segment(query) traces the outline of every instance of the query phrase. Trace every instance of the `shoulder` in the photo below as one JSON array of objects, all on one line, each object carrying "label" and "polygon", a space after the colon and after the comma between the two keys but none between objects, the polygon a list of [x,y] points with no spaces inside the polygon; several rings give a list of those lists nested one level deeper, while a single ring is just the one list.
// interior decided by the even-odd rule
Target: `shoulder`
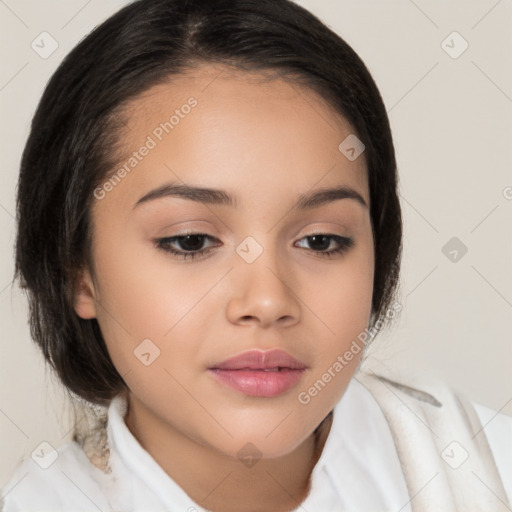
[{"label": "shoulder", "polygon": [[8,482],[2,489],[0,507],[3,512],[32,511],[45,512],[70,511],[89,511],[93,509],[109,509],[108,504],[101,490],[101,482],[108,480],[109,476],[91,463],[79,445],[74,442],[70,442],[56,449],[48,443],[41,443],[31,456],[25,459],[17,466]]},{"label": "shoulder", "polygon": [[[417,453],[422,453],[422,460],[430,459],[432,468],[448,470],[448,480],[454,480],[454,475],[461,475],[466,472],[468,480],[476,475],[486,475],[498,488],[502,484],[501,496],[506,500],[505,495],[512,503],[512,417],[486,407],[474,402],[442,381],[408,376],[393,377],[389,378],[372,373],[362,373],[357,374],[357,379],[372,395],[380,407],[393,434],[397,449],[401,450],[405,460],[410,452],[412,460],[407,460],[408,467],[416,466]],[[430,452],[437,451],[437,455]]]}]

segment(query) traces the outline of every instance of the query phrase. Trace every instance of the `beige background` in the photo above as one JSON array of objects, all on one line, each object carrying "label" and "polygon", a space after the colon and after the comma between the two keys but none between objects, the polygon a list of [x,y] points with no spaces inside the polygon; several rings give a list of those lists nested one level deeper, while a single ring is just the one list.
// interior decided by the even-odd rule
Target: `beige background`
[{"label": "beige background", "polygon": [[[303,0],[299,1],[347,40],[365,61],[380,88],[390,116],[397,151],[405,229],[402,283],[403,313],[394,330],[376,339],[372,367],[417,375],[436,375],[484,405],[512,414],[512,263],[512,175],[511,171],[512,113],[512,5],[511,1],[377,0]],[[56,446],[68,439],[69,422],[62,394],[28,336],[26,304],[17,287],[12,285],[14,228],[14,194],[20,157],[36,104],[49,77],[69,50],[94,27],[127,2],[119,0],[98,1],[70,0],[5,0],[0,2],[1,57],[0,92],[1,125],[0,254],[0,314],[1,336],[0,413],[1,450],[0,485],[4,484],[16,464],[45,440]],[[45,60],[32,50],[31,43],[42,31],[48,31],[60,46]],[[467,254],[454,263],[441,250],[455,236],[468,248]],[[466,40],[469,46],[458,58],[453,58],[443,49],[457,55]]]}]

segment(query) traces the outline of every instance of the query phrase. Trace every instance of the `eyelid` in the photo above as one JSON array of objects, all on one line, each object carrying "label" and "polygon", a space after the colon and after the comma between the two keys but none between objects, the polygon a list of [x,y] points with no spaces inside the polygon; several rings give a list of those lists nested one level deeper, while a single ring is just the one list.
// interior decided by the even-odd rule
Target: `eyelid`
[{"label": "eyelid", "polygon": [[[309,224],[306,228],[306,232],[301,236],[309,236],[319,234],[330,234],[338,236],[349,236],[347,235],[342,235],[343,232],[347,232],[349,231],[347,223],[333,222],[318,222]],[[297,233],[297,235],[302,232],[303,227]],[[332,232],[336,230],[336,233]]]},{"label": "eyelid", "polygon": [[204,256],[210,252],[220,244],[215,244],[215,243],[207,247],[194,251],[185,251],[173,248],[171,244],[175,242],[179,239],[190,235],[192,236],[196,235],[207,239],[219,241],[218,239],[205,233],[197,232],[186,232],[167,237],[158,238],[154,240],[154,243],[157,248],[172,255],[177,259],[186,260]]},{"label": "eyelid", "polygon": [[156,242],[171,241],[175,241],[178,239],[183,238],[189,236],[196,236],[204,238],[204,239],[216,242],[220,242],[220,240],[212,235],[209,235],[208,233],[197,231],[190,230],[190,231],[181,232],[176,234],[170,235],[172,236],[159,237],[155,239]]},{"label": "eyelid", "polygon": [[[166,240],[179,238],[191,235],[191,236],[195,235],[204,237],[211,240],[220,241],[218,238],[205,232],[197,230],[191,229],[187,229],[183,231],[169,236],[158,237],[154,240]],[[351,237],[337,233],[333,233],[327,229],[318,228],[310,231],[306,233],[301,235],[297,240],[298,241],[308,237],[321,235],[333,237],[338,237],[344,239],[350,239]]]}]

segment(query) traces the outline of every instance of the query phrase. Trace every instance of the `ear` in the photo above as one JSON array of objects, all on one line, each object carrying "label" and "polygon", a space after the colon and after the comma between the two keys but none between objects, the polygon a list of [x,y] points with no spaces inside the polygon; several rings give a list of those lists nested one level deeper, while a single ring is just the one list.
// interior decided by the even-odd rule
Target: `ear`
[{"label": "ear", "polygon": [[94,285],[89,269],[81,269],[79,272],[75,286],[74,309],[78,316],[84,319],[91,319],[96,317],[96,302]]}]

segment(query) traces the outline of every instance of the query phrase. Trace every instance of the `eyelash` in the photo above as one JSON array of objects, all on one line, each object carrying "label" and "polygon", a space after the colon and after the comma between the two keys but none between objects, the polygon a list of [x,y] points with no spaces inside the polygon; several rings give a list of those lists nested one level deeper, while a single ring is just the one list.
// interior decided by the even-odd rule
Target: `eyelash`
[{"label": "eyelash", "polygon": [[[171,246],[172,243],[189,236],[204,237],[211,240],[216,239],[206,234],[192,232],[179,235],[155,240],[156,247],[179,258],[184,260],[199,257],[211,251],[214,246],[194,251],[181,251],[176,249]],[[304,237],[300,240],[311,238],[317,236],[324,236],[329,238],[339,244],[339,248],[329,251],[316,251],[313,249],[306,249],[324,258],[331,258],[342,255],[354,245],[354,239],[333,234],[315,233]]]}]

